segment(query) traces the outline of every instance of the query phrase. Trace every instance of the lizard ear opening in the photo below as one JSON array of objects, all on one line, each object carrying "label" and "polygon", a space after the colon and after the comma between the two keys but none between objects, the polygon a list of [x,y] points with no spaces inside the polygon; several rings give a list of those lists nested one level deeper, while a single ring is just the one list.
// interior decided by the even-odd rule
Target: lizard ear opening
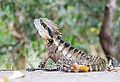
[{"label": "lizard ear opening", "polygon": [[53,43],[53,39],[49,39],[49,43],[52,44]]},{"label": "lizard ear opening", "polygon": [[46,39],[46,43],[49,47],[53,42],[53,39],[48,39],[47,41]]}]

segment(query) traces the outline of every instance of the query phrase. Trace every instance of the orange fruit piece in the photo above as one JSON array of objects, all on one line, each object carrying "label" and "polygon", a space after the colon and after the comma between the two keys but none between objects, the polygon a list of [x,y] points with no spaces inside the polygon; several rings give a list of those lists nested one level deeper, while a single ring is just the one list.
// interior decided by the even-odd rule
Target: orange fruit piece
[{"label": "orange fruit piece", "polygon": [[76,63],[74,63],[71,68],[72,71],[76,73],[81,72],[88,72],[89,71],[89,67],[84,65],[80,65]]},{"label": "orange fruit piece", "polygon": [[83,65],[79,65],[79,71],[82,72],[88,72],[89,71],[89,67]]}]

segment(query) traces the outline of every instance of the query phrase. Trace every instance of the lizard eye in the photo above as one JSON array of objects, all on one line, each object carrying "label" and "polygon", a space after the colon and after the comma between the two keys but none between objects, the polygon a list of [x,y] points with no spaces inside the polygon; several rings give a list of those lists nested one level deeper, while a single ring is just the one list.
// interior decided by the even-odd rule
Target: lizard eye
[{"label": "lizard eye", "polygon": [[46,30],[47,26],[41,19],[40,22]]},{"label": "lizard eye", "polygon": [[43,28],[47,29],[49,28],[45,27]]}]

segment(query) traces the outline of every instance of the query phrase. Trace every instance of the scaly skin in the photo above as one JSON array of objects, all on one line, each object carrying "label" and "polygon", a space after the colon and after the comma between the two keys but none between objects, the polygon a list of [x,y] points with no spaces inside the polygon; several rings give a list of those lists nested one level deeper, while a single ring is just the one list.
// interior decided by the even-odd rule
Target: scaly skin
[{"label": "scaly skin", "polygon": [[36,28],[39,34],[42,38],[44,41],[46,46],[46,50],[45,55],[40,62],[39,66],[37,67],[40,69],[45,69],[45,65],[48,59],[51,58],[57,65],[58,66],[57,69],[58,70],[70,72],[74,71],[71,68],[74,63],[78,63],[76,64],[81,65],[88,67],[90,69],[87,71],[104,71],[106,68],[107,63],[105,59],[102,58],[97,56],[89,55],[85,54],[84,51],[80,50],[77,49],[72,46],[66,42],[62,39],[61,34],[58,30],[57,26],[51,21],[45,18],[41,18],[39,19],[35,19],[34,22]]}]

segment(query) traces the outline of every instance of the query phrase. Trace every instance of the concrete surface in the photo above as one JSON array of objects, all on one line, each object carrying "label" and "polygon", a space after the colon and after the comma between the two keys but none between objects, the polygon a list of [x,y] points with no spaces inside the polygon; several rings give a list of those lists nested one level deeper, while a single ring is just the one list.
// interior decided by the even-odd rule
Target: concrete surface
[{"label": "concrete surface", "polygon": [[[66,81],[71,82],[120,82],[120,70],[116,72],[107,72],[109,71],[101,72],[97,72],[81,73],[69,73],[59,72],[55,71],[57,72],[52,72],[40,71],[28,72],[24,71],[23,73],[25,74],[25,77],[23,77],[15,79],[9,80],[9,82],[68,82]],[[7,78],[11,76],[13,72],[14,71],[3,71],[5,72],[0,72],[0,76],[3,76]]]}]

